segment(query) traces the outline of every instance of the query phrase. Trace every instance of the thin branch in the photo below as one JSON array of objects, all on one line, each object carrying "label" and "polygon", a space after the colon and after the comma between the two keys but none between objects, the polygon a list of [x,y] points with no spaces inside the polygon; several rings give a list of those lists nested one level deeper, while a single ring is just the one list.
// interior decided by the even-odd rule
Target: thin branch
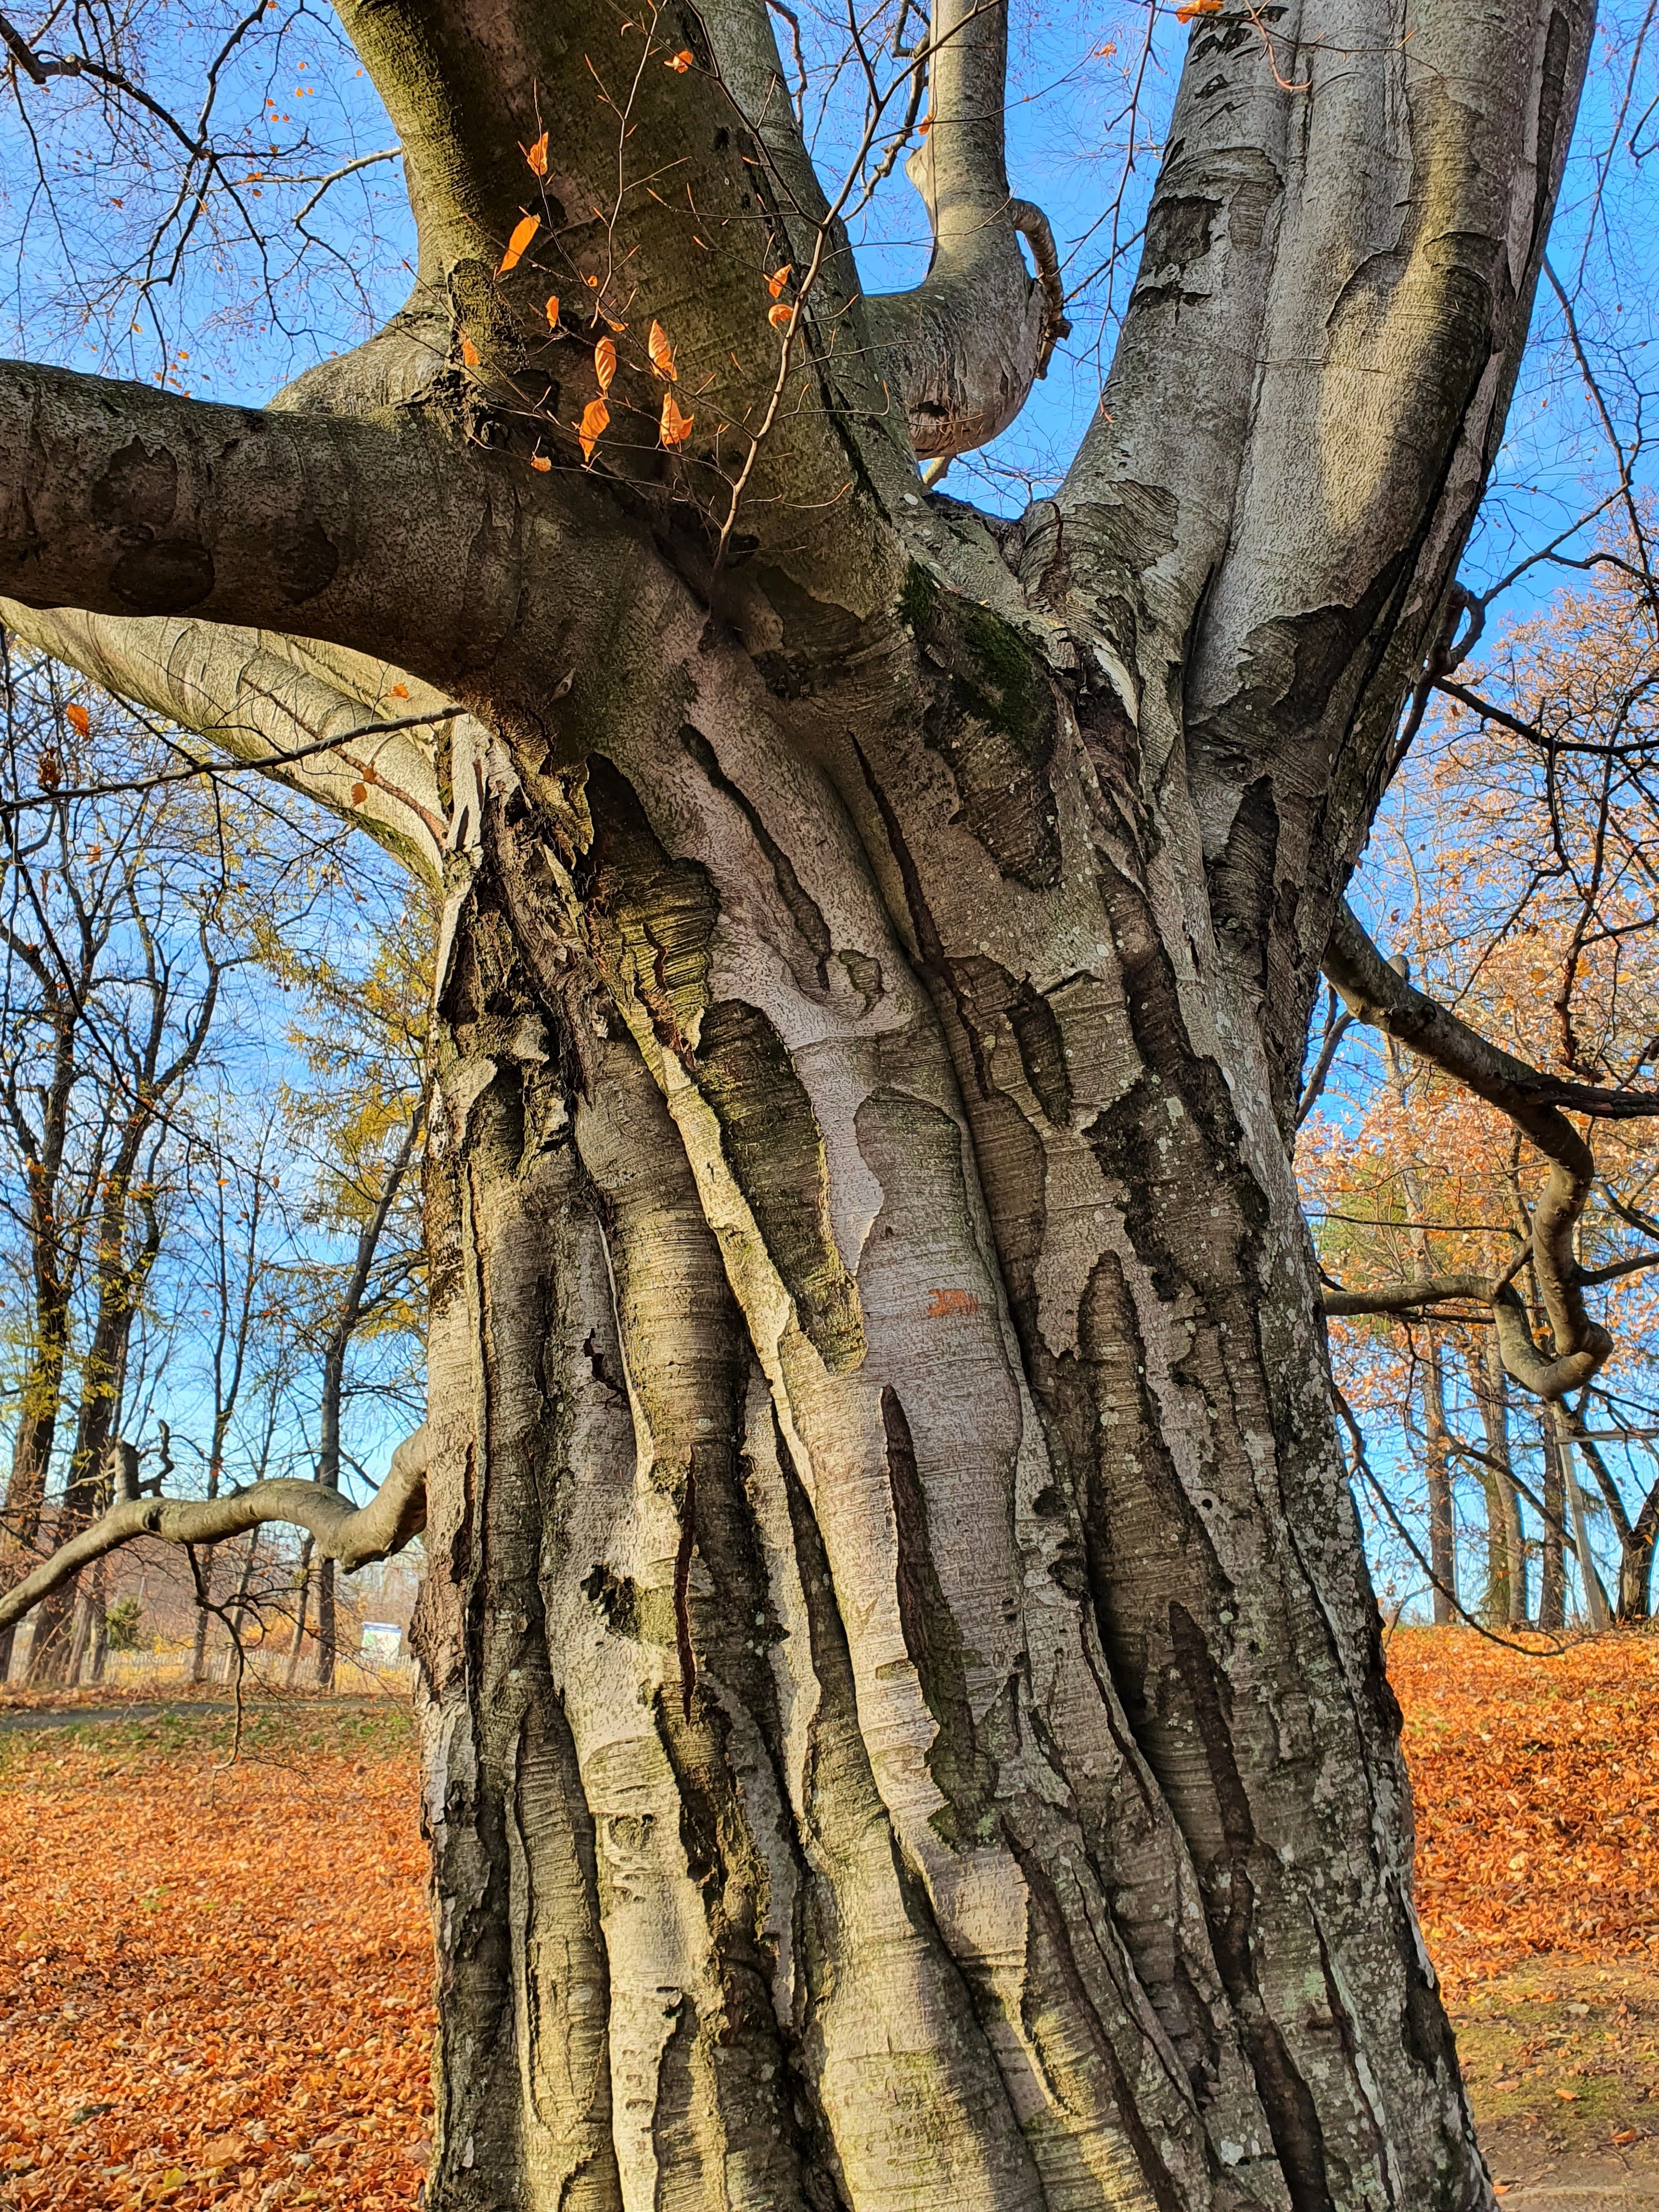
[{"label": "thin branch", "polygon": [[402,157],[403,149],[400,144],[356,157],[321,179],[313,192],[292,220],[295,228],[302,226],[305,218],[335,184],[363,169],[386,161]]}]

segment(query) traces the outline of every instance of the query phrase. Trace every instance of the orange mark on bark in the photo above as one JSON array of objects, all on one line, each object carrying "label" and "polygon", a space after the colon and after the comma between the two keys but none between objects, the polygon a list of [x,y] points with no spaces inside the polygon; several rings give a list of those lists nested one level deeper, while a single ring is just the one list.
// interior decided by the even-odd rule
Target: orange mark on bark
[{"label": "orange mark on bark", "polygon": [[980,1301],[975,1293],[961,1289],[935,1289],[930,1293],[933,1302],[928,1310],[928,1317],[939,1317],[957,1315],[971,1315],[979,1310]]}]

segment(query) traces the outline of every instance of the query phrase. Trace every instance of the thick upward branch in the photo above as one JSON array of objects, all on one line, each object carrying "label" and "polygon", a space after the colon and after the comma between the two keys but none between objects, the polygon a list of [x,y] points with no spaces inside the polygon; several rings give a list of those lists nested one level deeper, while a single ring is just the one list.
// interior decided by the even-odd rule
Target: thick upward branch
[{"label": "thick upward branch", "polygon": [[[917,456],[948,458],[986,443],[1016,417],[1066,329],[1063,288],[1051,231],[1040,210],[1010,197],[1005,153],[1007,40],[1007,0],[935,0],[927,57],[930,100],[927,129],[906,171],[927,204],[935,248],[927,279],[910,293],[873,297],[866,308],[875,341],[889,349]],[[1040,279],[1034,283],[1019,248],[1022,234],[1030,242]]]}]

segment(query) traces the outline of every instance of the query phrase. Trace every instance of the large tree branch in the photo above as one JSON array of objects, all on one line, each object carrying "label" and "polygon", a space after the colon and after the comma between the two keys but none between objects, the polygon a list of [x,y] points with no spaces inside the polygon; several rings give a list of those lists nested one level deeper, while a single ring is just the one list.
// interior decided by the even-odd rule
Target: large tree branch
[{"label": "large tree branch", "polygon": [[[432,688],[388,664],[302,641],[184,618],[118,618],[69,610],[37,610],[0,599],[0,621],[27,643],[65,662],[113,693],[133,700],[363,827],[405,865],[434,884],[441,879],[446,824],[434,757],[433,734],[458,711]],[[374,723],[405,721],[412,710],[435,717],[428,729],[386,729],[343,743],[345,734]]]},{"label": "large tree branch", "polygon": [[[907,294],[872,297],[866,310],[873,339],[890,352],[917,456],[948,458],[987,442],[1015,418],[1066,329],[1063,288],[1051,231],[1040,210],[1011,198],[1006,167],[1007,0],[934,0],[927,57],[930,103],[927,130],[906,170],[927,205],[934,242],[932,263],[923,284]],[[1039,273],[1034,283],[1020,252],[1020,235],[1028,237]]]},{"label": "large tree branch", "polygon": [[648,623],[666,585],[641,521],[629,519],[606,486],[574,473],[535,473],[521,455],[448,430],[428,410],[410,408],[366,417],[225,407],[53,368],[0,364],[0,593],[35,609],[75,608],[105,617],[171,617],[304,636],[410,672],[456,700],[547,738],[549,704],[573,669],[605,676],[620,623]]},{"label": "large tree branch", "polygon": [[179,616],[307,635],[388,658],[441,684],[512,653],[525,653],[525,597],[544,622],[556,585],[560,606],[580,606],[595,564],[574,557],[573,522],[598,530],[605,510],[587,487],[535,476],[511,455],[456,441],[418,413],[361,420],[222,406],[46,367],[0,364],[0,590],[25,605],[118,616]]},{"label": "large tree branch", "polygon": [[1020,574],[1075,629],[1102,632],[1127,665],[1147,778],[1178,762],[1164,803],[1207,864],[1211,910],[1222,956],[1266,1035],[1277,1113],[1288,1127],[1326,921],[1373,813],[1404,697],[1433,640],[1512,388],[1589,46],[1592,0],[1528,0],[1489,10],[1388,0],[1296,0],[1281,14],[1231,1],[1195,21],[1141,261],[1103,403],[1060,495],[1028,516]]},{"label": "large tree branch", "polygon": [[264,1522],[284,1522],[307,1529],[318,1550],[350,1571],[402,1550],[424,1528],[428,1434],[423,1425],[398,1446],[386,1477],[373,1499],[354,1509],[337,1491],[320,1483],[284,1477],[261,1481],[207,1500],[149,1498],[138,1494],[136,1453],[125,1446],[114,1447],[118,1498],[99,1520],[64,1544],[0,1599],[0,1632],[11,1626],[86,1565],[138,1537],[153,1537],[183,1546],[222,1542]]}]

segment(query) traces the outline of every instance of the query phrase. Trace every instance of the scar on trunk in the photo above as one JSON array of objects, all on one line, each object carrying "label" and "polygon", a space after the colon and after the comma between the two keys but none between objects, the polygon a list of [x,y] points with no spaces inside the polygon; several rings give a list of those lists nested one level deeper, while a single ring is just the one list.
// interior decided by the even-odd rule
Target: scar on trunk
[{"label": "scar on trunk", "polygon": [[696,1679],[696,1659],[691,1634],[689,1602],[690,1566],[696,1538],[695,1516],[696,1488],[695,1462],[688,1462],[682,1528],[674,1570],[673,1592],[676,1637],[680,1667],[683,1717],[690,1721]]}]

